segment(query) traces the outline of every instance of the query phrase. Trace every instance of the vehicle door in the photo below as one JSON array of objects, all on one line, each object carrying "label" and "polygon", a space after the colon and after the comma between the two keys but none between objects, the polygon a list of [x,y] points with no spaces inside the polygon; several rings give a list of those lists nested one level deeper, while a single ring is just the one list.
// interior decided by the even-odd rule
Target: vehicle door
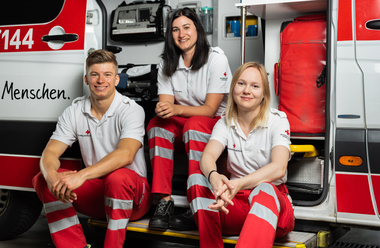
[{"label": "vehicle door", "polygon": [[340,0],[338,8],[337,43],[336,105],[336,126],[335,158],[337,211],[338,222],[365,225],[379,225],[380,187],[380,117],[379,113],[380,103],[380,2],[372,0],[360,0],[346,1]]},{"label": "vehicle door", "polygon": [[[31,189],[31,179],[39,170],[38,161],[44,147],[55,128],[55,124],[58,117],[63,111],[75,98],[83,95],[84,62],[86,58],[88,50],[102,48],[102,42],[97,40],[102,34],[94,34],[102,30],[102,21],[101,10],[94,0],[46,0],[24,1],[1,1],[0,6],[0,132],[0,188],[21,189]],[[68,152],[67,157],[79,157],[77,152],[73,153]],[[85,45],[87,39],[90,45]],[[78,166],[78,161],[73,164]]]}]

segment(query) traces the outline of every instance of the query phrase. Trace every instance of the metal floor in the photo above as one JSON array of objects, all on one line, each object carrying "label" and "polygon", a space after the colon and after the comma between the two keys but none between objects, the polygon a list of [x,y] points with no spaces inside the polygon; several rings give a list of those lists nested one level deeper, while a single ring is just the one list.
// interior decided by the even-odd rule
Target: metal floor
[{"label": "metal floor", "polygon": [[[18,248],[22,247],[35,248],[50,248],[54,247],[50,237],[45,215],[42,213],[35,225],[27,232],[16,239],[5,241],[0,241],[0,248]],[[336,245],[330,247],[357,247],[380,248],[380,231],[357,229],[353,229],[336,242]],[[183,248],[192,248],[199,247],[196,245],[189,245],[174,243],[163,241],[147,240],[129,237],[127,233],[127,238],[124,247],[136,247],[143,248],[147,247],[152,248],[172,248],[176,247]],[[95,243],[94,248],[98,248],[102,247],[102,237],[99,237],[99,233],[93,228],[89,228],[87,224],[88,217],[79,215],[80,221],[84,230],[88,243],[91,244]],[[358,244],[365,245],[367,246],[353,246],[353,244]]]}]

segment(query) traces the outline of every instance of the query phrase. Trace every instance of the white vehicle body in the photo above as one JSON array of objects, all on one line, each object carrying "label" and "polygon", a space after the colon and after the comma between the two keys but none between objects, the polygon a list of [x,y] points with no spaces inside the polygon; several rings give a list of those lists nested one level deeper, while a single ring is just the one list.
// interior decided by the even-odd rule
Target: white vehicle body
[{"label": "white vehicle body", "polygon": [[[278,61],[280,52],[280,27],[282,22],[289,21],[298,16],[315,13],[327,13],[326,102],[326,131],[324,137],[291,137],[293,144],[309,144],[315,147],[320,155],[289,162],[289,174],[296,184],[289,188],[293,201],[296,220],[306,223],[320,223],[337,226],[353,225],[374,228],[380,228],[380,40],[380,4],[373,0],[243,0],[239,1],[209,0],[189,2],[178,0],[166,0],[173,10],[180,6],[214,6],[214,33],[207,36],[212,46],[219,46],[226,52],[233,72],[242,61],[256,60],[263,63],[268,71],[272,94],[272,107],[278,107],[278,98],[274,95],[273,80],[273,65]],[[109,45],[119,46],[123,51],[116,55],[120,64],[158,64],[163,42],[124,43],[112,41],[106,28],[111,11],[118,7],[121,1],[64,0],[49,20],[31,21],[26,18],[14,18],[0,20],[0,130],[2,138],[0,142],[0,194],[9,200],[14,193],[27,192],[34,195],[31,179],[39,170],[39,157],[55,126],[57,118],[73,99],[87,93],[83,83],[85,57],[93,49],[105,48]],[[228,37],[226,26],[227,20],[237,17],[244,21],[248,15],[259,16],[257,37]],[[68,150],[63,157],[61,165],[71,168],[81,167],[80,155],[75,147]],[[0,228],[11,213],[9,205],[17,204],[7,200],[0,200]],[[180,176],[179,184],[185,188],[184,181],[188,168],[175,166],[175,177]],[[345,156],[362,159],[362,163],[355,166],[345,165],[339,160]],[[174,195],[177,207],[188,205],[183,190]],[[143,104],[145,111],[151,113],[153,104]],[[35,213],[40,210],[41,205],[37,205]],[[38,4],[46,4],[50,1],[42,1]],[[23,209],[28,208],[25,201]],[[316,187],[309,190],[311,184]],[[0,239],[10,238],[4,235]]]}]

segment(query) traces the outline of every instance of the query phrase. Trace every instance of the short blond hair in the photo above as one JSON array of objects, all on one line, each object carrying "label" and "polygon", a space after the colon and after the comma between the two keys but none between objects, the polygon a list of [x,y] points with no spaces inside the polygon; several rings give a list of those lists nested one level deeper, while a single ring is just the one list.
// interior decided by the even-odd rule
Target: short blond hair
[{"label": "short blond hair", "polygon": [[227,104],[225,118],[226,123],[230,128],[232,119],[234,119],[235,124],[237,122],[238,114],[238,110],[237,105],[233,99],[233,95],[234,89],[241,75],[246,69],[251,68],[256,68],[260,72],[263,85],[263,93],[264,97],[260,105],[260,110],[258,115],[252,120],[250,128],[252,129],[258,125],[263,125],[267,121],[270,103],[270,98],[271,98],[268,78],[266,69],[262,64],[255,62],[248,62],[238,67],[233,76],[229,93],[229,96]]},{"label": "short blond hair", "polygon": [[86,74],[90,71],[90,67],[95,64],[110,63],[112,63],[114,66],[116,74],[117,74],[118,70],[118,62],[117,62],[115,54],[109,51],[100,49],[94,51],[89,54],[86,60]]}]

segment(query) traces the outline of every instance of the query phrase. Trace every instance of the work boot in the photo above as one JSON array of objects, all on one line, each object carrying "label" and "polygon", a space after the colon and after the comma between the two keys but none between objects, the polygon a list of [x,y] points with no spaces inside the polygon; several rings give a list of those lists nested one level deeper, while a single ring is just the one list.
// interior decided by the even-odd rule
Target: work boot
[{"label": "work boot", "polygon": [[154,229],[162,231],[164,231],[169,228],[169,221],[171,217],[174,212],[174,200],[171,198],[168,202],[164,199],[159,200],[156,210],[152,218],[150,219],[149,224],[149,229]]},{"label": "work boot", "polygon": [[192,209],[188,209],[186,212],[180,215],[173,216],[170,220],[169,223],[170,228],[182,231],[188,231],[197,230],[197,226],[191,210]]}]

